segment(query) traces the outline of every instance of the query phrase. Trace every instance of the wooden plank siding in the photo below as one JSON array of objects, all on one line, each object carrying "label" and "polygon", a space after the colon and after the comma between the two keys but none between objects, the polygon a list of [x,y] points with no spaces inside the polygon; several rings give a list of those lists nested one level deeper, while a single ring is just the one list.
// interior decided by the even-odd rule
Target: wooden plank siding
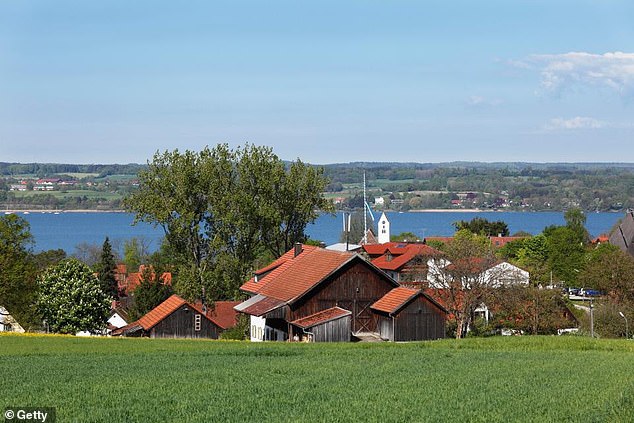
[{"label": "wooden plank siding", "polygon": [[[150,331],[149,336],[153,338],[204,338],[217,339],[222,331],[222,329],[190,307],[184,305],[178,309],[155,325]],[[200,315],[200,330],[196,330],[195,323],[196,315]]]},{"label": "wooden plank siding", "polygon": [[290,322],[316,313],[329,308],[337,306],[352,312],[351,329],[353,333],[361,331],[366,332],[374,332],[377,328],[377,317],[370,309],[371,305],[397,285],[394,281],[377,269],[371,267],[365,262],[360,259],[349,262],[297,302],[293,303],[287,310],[286,320]]},{"label": "wooden plank siding", "polygon": [[440,339],[445,337],[445,333],[446,313],[439,308],[422,295],[419,295],[402,309],[396,315],[391,316],[384,313],[376,312],[378,319],[378,330],[381,338],[392,341],[408,341]]},{"label": "wooden plank siding", "polygon": [[346,316],[317,325],[304,331],[304,333],[309,332],[313,334],[312,342],[349,342],[351,339],[351,322],[352,320],[350,315]]}]

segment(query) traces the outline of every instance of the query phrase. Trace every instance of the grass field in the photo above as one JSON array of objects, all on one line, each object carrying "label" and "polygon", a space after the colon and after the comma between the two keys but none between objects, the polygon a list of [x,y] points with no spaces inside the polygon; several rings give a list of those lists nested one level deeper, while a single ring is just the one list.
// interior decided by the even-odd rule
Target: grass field
[{"label": "grass field", "polygon": [[0,401],[3,406],[56,406],[58,422],[75,421],[133,422],[137,421],[264,422],[398,422],[421,421],[444,422],[506,422],[511,421],[634,422],[634,343],[623,340],[594,340],[578,337],[507,337],[442,341],[402,344],[301,344],[139,339],[91,339],[71,337],[0,335]]},{"label": "grass field", "polygon": [[14,192],[14,196],[17,198],[34,197],[38,196],[51,195],[58,199],[63,199],[79,197],[85,197],[92,200],[93,198],[110,200],[123,198],[123,195],[117,193],[84,189],[82,190],[72,190],[64,191],[30,191]]}]

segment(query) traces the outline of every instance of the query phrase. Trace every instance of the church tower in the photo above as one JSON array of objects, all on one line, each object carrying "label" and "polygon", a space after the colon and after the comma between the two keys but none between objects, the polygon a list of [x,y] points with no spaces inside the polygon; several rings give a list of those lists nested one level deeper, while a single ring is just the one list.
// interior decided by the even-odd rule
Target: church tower
[{"label": "church tower", "polygon": [[390,241],[390,223],[384,211],[378,221],[378,243],[381,244],[386,243]]}]

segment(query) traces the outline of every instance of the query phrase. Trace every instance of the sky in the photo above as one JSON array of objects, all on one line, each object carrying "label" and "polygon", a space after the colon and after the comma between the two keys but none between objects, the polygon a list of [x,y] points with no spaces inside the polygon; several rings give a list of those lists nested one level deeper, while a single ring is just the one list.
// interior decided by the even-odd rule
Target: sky
[{"label": "sky", "polygon": [[378,162],[516,161],[529,162],[634,162],[634,1],[568,1],[449,1],[311,1],[136,1],[0,0],[0,162],[104,163],[146,163],[157,150],[198,150],[218,143],[268,145],[281,158],[319,164],[365,161]]}]

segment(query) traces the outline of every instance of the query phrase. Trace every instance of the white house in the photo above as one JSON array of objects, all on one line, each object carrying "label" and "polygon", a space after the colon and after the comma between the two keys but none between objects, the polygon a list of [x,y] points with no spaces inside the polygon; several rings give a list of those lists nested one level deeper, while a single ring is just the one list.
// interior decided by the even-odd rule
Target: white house
[{"label": "white house", "polygon": [[486,270],[484,275],[484,279],[487,285],[494,287],[523,286],[529,286],[530,278],[529,272],[507,262],[501,262]]},{"label": "white house", "polygon": [[10,332],[23,333],[26,331],[22,327],[10,314],[3,306],[0,306],[0,332]]}]

